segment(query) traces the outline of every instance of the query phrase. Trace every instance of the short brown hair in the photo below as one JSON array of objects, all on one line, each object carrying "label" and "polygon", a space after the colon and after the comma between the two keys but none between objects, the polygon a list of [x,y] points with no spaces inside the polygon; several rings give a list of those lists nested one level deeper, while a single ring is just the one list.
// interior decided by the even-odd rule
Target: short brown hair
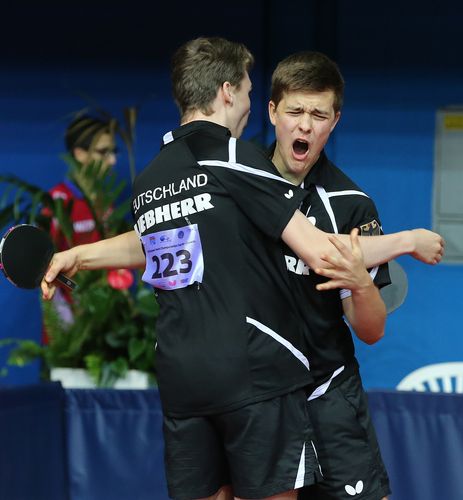
[{"label": "short brown hair", "polygon": [[174,98],[182,117],[191,111],[199,110],[208,115],[212,113],[211,104],[215,97],[220,86],[227,81],[234,86],[239,86],[247,71],[251,69],[254,59],[251,53],[243,44],[233,42],[217,37],[206,38],[200,37],[184,44],[176,51],[172,59],[171,74]]},{"label": "short brown hair", "polygon": [[289,56],[279,63],[272,75],[271,86],[271,99],[277,107],[285,92],[298,92],[311,91],[320,92],[331,90],[334,92],[334,111],[337,112],[342,108],[344,93],[344,80],[337,64],[324,54],[314,51],[302,51]]}]

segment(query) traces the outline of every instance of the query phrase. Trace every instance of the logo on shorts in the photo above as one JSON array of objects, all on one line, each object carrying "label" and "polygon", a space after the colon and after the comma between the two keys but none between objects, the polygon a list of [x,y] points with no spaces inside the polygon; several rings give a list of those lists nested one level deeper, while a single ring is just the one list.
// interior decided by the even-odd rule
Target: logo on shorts
[{"label": "logo on shorts", "polygon": [[363,492],[364,485],[363,481],[359,480],[354,487],[350,485],[345,485],[345,489],[347,493],[351,496],[354,496]]},{"label": "logo on shorts", "polygon": [[380,227],[379,223],[375,220],[372,220],[371,222],[364,224],[360,226],[360,236],[371,236],[380,235]]}]

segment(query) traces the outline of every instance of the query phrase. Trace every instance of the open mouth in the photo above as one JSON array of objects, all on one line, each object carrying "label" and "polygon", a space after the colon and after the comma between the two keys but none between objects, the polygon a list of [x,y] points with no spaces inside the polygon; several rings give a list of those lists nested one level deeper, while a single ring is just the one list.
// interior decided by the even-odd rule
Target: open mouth
[{"label": "open mouth", "polygon": [[297,155],[303,155],[307,152],[309,148],[309,144],[305,141],[301,140],[295,140],[293,144],[293,152]]}]

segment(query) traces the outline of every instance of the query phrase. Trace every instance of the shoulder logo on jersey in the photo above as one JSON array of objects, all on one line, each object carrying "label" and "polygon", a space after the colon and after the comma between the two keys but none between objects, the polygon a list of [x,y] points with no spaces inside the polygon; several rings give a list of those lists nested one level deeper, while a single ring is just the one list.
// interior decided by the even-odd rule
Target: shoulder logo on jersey
[{"label": "shoulder logo on jersey", "polygon": [[360,236],[375,236],[380,235],[380,227],[379,223],[375,220],[372,220],[371,222],[364,224],[360,226]]},{"label": "shoulder logo on jersey", "polygon": [[287,194],[286,192],[284,195],[287,199],[291,199],[292,198],[294,194],[292,189],[290,189]]}]

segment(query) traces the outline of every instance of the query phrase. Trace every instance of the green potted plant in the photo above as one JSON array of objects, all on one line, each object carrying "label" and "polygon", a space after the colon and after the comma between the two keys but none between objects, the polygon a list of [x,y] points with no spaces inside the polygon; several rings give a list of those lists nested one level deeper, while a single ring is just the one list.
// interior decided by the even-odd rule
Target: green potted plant
[{"label": "green potted plant", "polygon": [[[43,321],[49,342],[41,343],[25,339],[3,339],[0,345],[13,345],[8,357],[8,365],[21,366],[36,359],[41,359],[43,379],[56,379],[63,368],[84,370],[96,386],[105,387],[117,386],[121,379],[141,371],[150,385],[155,383],[155,326],[158,308],[152,289],[144,285],[139,272],[125,269],[85,271],[76,275],[77,288],[72,292],[72,302],[63,304],[58,301],[42,302]],[[114,236],[130,229],[129,200],[119,201],[125,183],[118,180],[114,171],[102,168],[101,163],[92,163],[82,170],[72,157],[66,155],[65,160],[70,166],[69,177],[83,194],[90,208],[97,227],[103,238]],[[72,207],[52,198],[47,192],[12,175],[2,175],[0,181],[6,188],[0,204],[0,227],[22,223],[33,223],[48,231],[50,221],[45,212],[52,213],[57,219],[64,234],[70,237],[72,225],[69,215]],[[134,113],[126,112],[127,129],[122,129],[116,122],[116,129],[129,148],[129,157],[133,157],[132,152]]]}]

